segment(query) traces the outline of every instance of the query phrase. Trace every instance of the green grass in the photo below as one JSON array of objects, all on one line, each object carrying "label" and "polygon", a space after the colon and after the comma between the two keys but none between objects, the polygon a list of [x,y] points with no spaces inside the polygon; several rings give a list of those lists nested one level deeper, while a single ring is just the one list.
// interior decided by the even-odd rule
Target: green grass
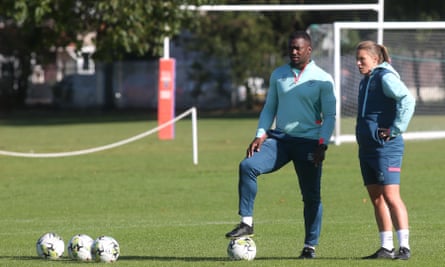
[{"label": "green grass", "polygon": [[[103,264],[77,263],[64,258],[60,261],[50,262],[37,258],[34,243],[43,233],[51,231],[59,233],[66,242],[75,234],[84,233],[95,238],[100,235],[111,235],[121,244],[121,255],[115,266],[374,266],[443,266],[445,224],[443,218],[445,185],[442,170],[445,147],[445,140],[423,141],[407,141],[401,191],[409,210],[413,258],[406,262],[388,261],[364,261],[359,258],[373,252],[379,247],[378,234],[371,207],[359,173],[356,145],[352,143],[329,147],[324,170],[322,195],[324,206],[323,229],[316,260],[297,260],[303,240],[302,204],[297,181],[290,165],[275,173],[261,176],[255,210],[257,257],[253,262],[234,262],[227,259],[226,252],[228,241],[222,236],[239,221],[237,214],[237,167],[255,130],[256,118],[218,119],[204,118],[199,121],[199,165],[192,165],[191,129],[190,121],[180,121],[176,126],[176,139],[169,141],[159,141],[156,134],[130,144],[110,150],[82,156],[43,159],[0,156],[0,266],[103,266]],[[157,126],[155,121],[142,119],[102,120],[62,118],[41,120],[17,118],[13,120],[0,119],[0,149],[23,152],[58,152],[84,149],[108,144],[140,133]]]}]

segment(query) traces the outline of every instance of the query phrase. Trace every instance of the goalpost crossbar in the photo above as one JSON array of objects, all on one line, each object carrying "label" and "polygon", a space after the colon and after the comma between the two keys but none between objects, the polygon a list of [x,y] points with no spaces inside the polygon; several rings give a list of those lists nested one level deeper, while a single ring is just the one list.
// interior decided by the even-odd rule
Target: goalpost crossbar
[{"label": "goalpost crossbar", "polygon": [[191,5],[184,5],[180,8],[184,10],[199,11],[254,11],[318,11],[330,11],[365,10],[370,10],[379,11],[383,8],[380,3],[376,4],[301,4],[293,5],[289,4],[279,5],[270,4],[264,5],[203,5],[199,6]]}]

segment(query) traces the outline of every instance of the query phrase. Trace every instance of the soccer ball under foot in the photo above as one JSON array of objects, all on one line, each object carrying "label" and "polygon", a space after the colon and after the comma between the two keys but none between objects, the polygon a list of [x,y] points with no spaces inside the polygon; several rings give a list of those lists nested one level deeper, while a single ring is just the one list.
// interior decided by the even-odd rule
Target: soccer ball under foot
[{"label": "soccer ball under foot", "polygon": [[239,238],[230,240],[227,250],[227,253],[230,259],[235,260],[246,260],[250,261],[254,259],[256,255],[256,245],[254,241],[249,237],[241,237]]}]

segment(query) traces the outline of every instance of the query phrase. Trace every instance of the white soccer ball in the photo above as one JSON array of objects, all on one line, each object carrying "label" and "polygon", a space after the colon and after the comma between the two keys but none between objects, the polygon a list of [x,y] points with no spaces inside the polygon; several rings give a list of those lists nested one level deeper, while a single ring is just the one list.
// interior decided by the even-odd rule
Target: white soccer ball
[{"label": "white soccer ball", "polygon": [[51,232],[50,233],[46,233],[39,238],[36,243],[36,249],[38,256],[45,259],[54,260],[58,259],[63,255],[65,247],[65,244],[62,238],[58,234]]},{"label": "white soccer ball", "polygon": [[113,238],[109,236],[102,236],[94,240],[91,251],[93,259],[97,262],[105,262],[109,263],[117,261],[118,258],[120,254],[120,247],[117,241]]},{"label": "white soccer ball", "polygon": [[71,238],[67,246],[67,248],[68,254],[71,259],[83,261],[90,261],[92,260],[92,256],[91,249],[94,241],[90,236],[83,234],[77,234]]},{"label": "white soccer ball", "polygon": [[241,237],[239,238],[230,240],[227,250],[227,253],[231,260],[247,260],[249,261],[254,259],[256,255],[256,245],[252,238],[246,237]]}]

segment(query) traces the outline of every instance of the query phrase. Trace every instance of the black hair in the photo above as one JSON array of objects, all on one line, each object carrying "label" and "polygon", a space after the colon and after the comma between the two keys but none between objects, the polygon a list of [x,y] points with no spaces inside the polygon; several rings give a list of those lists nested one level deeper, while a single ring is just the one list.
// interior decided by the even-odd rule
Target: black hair
[{"label": "black hair", "polygon": [[309,44],[310,47],[312,44],[311,38],[309,34],[307,32],[299,30],[300,31],[296,31],[290,34],[289,39],[289,43],[294,39],[302,38],[302,39],[306,40]]}]

